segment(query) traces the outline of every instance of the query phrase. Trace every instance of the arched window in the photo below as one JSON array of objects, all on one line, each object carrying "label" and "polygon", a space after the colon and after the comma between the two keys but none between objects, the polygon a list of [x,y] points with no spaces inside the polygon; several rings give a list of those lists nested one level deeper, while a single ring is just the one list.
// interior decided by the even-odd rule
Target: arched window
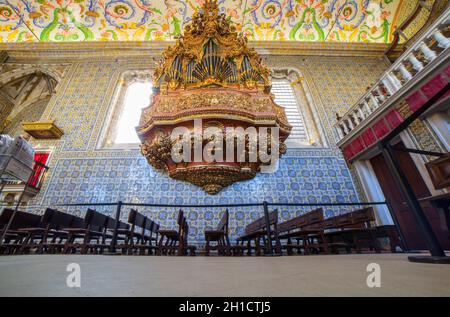
[{"label": "arched window", "polygon": [[144,70],[128,70],[122,73],[119,79],[111,102],[111,106],[105,120],[105,124],[99,139],[98,149],[138,149],[140,142],[135,129],[139,125],[139,121],[142,109],[150,105],[152,90],[152,74],[151,70],[146,69]]},{"label": "arched window", "polygon": [[119,144],[127,144],[140,143],[139,139],[136,132],[135,127],[138,126],[142,108],[147,107],[150,101],[150,97],[152,90],[152,86],[151,82],[137,82],[128,86],[125,96],[123,108],[118,120],[114,143]]},{"label": "arched window", "polygon": [[275,102],[279,105],[285,108],[288,121],[293,126],[291,133],[286,142],[287,148],[297,148],[326,147],[327,143],[317,113],[309,88],[302,74],[297,70],[289,68],[283,68],[279,69],[275,68],[271,70],[272,92],[275,98]]},{"label": "arched window", "polygon": [[308,143],[308,136],[305,127],[303,119],[299,109],[298,102],[295,93],[290,81],[282,79],[283,80],[272,80],[272,87],[271,91],[275,97],[275,102],[279,105],[285,108],[286,113],[288,121],[293,127],[290,135],[287,141],[287,145],[293,146]]}]

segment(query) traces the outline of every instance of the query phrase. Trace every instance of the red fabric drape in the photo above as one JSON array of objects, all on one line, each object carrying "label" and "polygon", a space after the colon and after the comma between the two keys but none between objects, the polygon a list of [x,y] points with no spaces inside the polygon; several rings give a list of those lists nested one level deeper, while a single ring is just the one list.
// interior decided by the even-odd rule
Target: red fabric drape
[{"label": "red fabric drape", "polygon": [[[29,180],[29,185],[35,188],[40,178],[41,174],[43,170],[43,167],[37,164],[34,165],[33,173],[30,179]],[[34,160],[35,161],[40,163],[44,165],[46,164],[50,153],[46,152],[42,152],[40,153],[35,153]]]},{"label": "red fabric drape", "polygon": [[46,152],[41,152],[43,153],[35,153],[34,160],[44,165],[46,164],[50,153]]}]

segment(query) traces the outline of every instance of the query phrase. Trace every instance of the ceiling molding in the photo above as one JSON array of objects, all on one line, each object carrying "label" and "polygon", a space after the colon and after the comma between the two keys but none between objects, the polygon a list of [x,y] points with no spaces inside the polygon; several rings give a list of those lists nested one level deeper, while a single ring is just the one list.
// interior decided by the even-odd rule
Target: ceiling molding
[{"label": "ceiling molding", "polygon": [[[163,50],[174,43],[173,41],[151,41],[149,42],[95,42],[29,43],[8,44],[0,43],[0,49],[7,52],[10,62],[20,61],[24,60],[31,61],[64,61],[86,59],[127,59],[135,57],[158,57]],[[383,57],[388,44],[381,44],[346,43],[326,42],[296,42],[292,41],[270,42],[255,42],[249,43],[262,55],[305,55],[328,56],[371,57]]]}]

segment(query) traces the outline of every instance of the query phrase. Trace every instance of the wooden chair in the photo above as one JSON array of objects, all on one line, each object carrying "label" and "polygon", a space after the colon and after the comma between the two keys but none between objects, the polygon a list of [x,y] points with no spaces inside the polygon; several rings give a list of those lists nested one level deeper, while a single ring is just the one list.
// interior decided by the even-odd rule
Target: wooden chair
[{"label": "wooden chair", "polygon": [[155,252],[156,254],[158,239],[160,225],[155,222],[151,220],[150,221],[150,232],[148,250],[148,254],[150,255],[154,253]]},{"label": "wooden chair", "polygon": [[177,251],[180,256],[183,252],[182,244],[183,236],[184,214],[182,210],[179,210],[178,215],[177,222],[178,226],[178,230],[159,230],[159,236],[160,236],[156,253],[158,255],[162,255],[173,254]]},{"label": "wooden chair", "polygon": [[[205,248],[205,255],[208,256],[210,255],[210,250],[217,250],[219,255],[231,255],[231,249],[228,235],[229,215],[228,210],[225,210],[219,223],[216,230],[205,230],[205,239],[206,243]],[[217,246],[211,246],[210,242],[217,242]]]},{"label": "wooden chair", "polygon": [[[85,223],[83,218],[70,214],[64,213],[66,217],[71,219],[69,224],[65,225],[66,220],[49,220],[56,223],[58,234],[53,236],[52,238],[47,239],[47,241],[42,244],[43,251],[54,254],[55,253],[62,253],[66,244],[68,237],[69,239],[69,234],[66,230],[69,228],[81,228],[85,227]],[[81,235],[78,239],[82,239]],[[60,223],[60,225],[57,224]]]},{"label": "wooden chair", "polygon": [[[88,209],[85,216],[84,223],[85,228],[63,228],[64,231],[68,232],[68,237],[63,250],[64,253],[75,253],[79,247],[81,254],[87,254],[89,250],[95,251],[96,246],[100,245],[100,239],[102,239],[107,226],[108,219],[109,217],[92,209]],[[91,243],[93,239],[98,243]],[[77,239],[82,239],[82,242],[78,242]]]},{"label": "wooden chair", "polygon": [[[155,238],[153,235],[153,230],[158,230],[159,226],[150,219],[148,217],[144,216],[143,222],[141,227],[141,231],[138,236],[136,243],[134,243],[132,247],[138,254],[145,255],[147,251],[150,256],[156,248],[157,235]],[[152,241],[155,241],[155,245],[153,245]]]},{"label": "wooden chair", "polygon": [[181,236],[182,237],[179,249],[178,255],[186,255],[195,256],[196,248],[196,246],[188,244],[189,227],[188,223],[185,217],[183,217],[182,231]]},{"label": "wooden chair", "polygon": [[42,227],[41,222],[41,216],[27,212],[17,211],[12,221],[8,230],[6,231],[7,224],[8,224],[14,212],[14,210],[8,208],[4,208],[0,216],[0,220],[1,234],[5,233],[4,240],[0,248],[0,254],[13,254],[18,253],[23,244],[24,240],[27,236],[27,233],[23,231],[20,231],[20,229],[30,227]]},{"label": "wooden chair", "polygon": [[61,230],[70,226],[75,216],[51,208],[47,208],[44,213],[41,220],[40,227],[23,228],[18,230],[25,232],[27,235],[22,244],[21,251],[20,253],[30,252],[32,248],[36,248],[36,253],[42,253],[50,248],[54,248],[59,239],[59,244],[68,237],[67,232]]},{"label": "wooden chair", "polygon": [[[268,236],[270,236],[275,243],[275,251],[277,254],[281,254],[281,246],[278,237],[277,223],[278,221],[278,211],[276,210],[269,213],[269,226],[266,225],[266,220],[265,216],[258,219],[246,226],[244,235],[238,237],[236,245],[233,249],[235,254],[243,255],[244,250],[247,250],[247,255],[251,255],[252,250],[255,250],[255,255],[260,255],[269,253]],[[263,247],[261,247],[261,242],[263,242]],[[254,242],[254,245],[251,243]]]},{"label": "wooden chair", "polygon": [[[112,239],[114,239],[114,231],[116,227],[116,221],[114,218],[107,216],[108,217],[105,228],[103,230],[102,239],[101,237],[101,242],[94,247],[97,248],[99,253],[103,253],[105,249],[106,249],[110,248],[112,243]],[[117,242],[126,239],[126,237],[120,235],[121,230],[129,230],[130,226],[129,224],[119,221],[118,228],[118,235],[115,237],[116,241],[115,245],[117,246]]]},{"label": "wooden chair", "polygon": [[178,214],[177,225],[178,223],[178,230],[159,230],[159,234],[160,236],[156,252],[157,255],[172,255],[176,254],[179,256],[189,254],[193,256],[195,255],[196,247],[188,244],[189,226],[182,210],[180,210]]},{"label": "wooden chair", "polygon": [[143,229],[145,225],[146,217],[138,212],[137,210],[131,209],[128,216],[128,222],[131,227],[127,228],[119,228],[118,232],[118,236],[123,242],[122,244],[118,244],[116,248],[120,248],[123,254],[133,254],[134,245],[138,243],[143,237]]}]

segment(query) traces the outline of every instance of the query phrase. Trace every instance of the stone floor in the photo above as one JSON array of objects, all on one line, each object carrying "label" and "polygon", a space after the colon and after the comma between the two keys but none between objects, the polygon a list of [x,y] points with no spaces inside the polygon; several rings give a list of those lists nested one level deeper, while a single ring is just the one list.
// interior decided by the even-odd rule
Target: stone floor
[{"label": "stone floor", "polygon": [[[0,296],[335,296],[450,296],[450,265],[424,264],[409,263],[406,255],[381,254],[375,255],[298,256],[288,257],[181,257],[76,255],[44,255],[0,256]],[[66,270],[68,263],[78,263],[81,268],[81,288],[70,288],[66,286],[66,279],[69,274]],[[369,288],[365,282],[369,273],[365,270],[370,263],[378,263],[381,268],[381,288]]]}]

